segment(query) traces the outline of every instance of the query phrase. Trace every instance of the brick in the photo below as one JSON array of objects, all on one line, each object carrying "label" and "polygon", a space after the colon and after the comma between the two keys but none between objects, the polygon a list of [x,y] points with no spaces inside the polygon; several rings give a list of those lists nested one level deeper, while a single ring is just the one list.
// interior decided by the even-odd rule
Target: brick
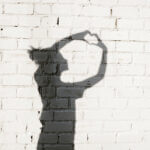
[{"label": "brick", "polygon": [[9,110],[5,110],[4,112],[4,110],[0,110],[0,120],[3,122],[12,122],[16,121],[16,111]]},{"label": "brick", "polygon": [[144,44],[140,42],[124,42],[120,41],[122,42],[116,42],[116,51],[123,52],[143,52],[144,50]]},{"label": "brick", "polygon": [[24,87],[22,88],[18,88],[17,91],[17,97],[22,98],[20,97],[25,98],[31,98],[38,97],[39,96],[38,92],[36,88],[28,87]]},{"label": "brick", "polygon": [[[34,133],[38,134],[38,139],[41,132],[42,125],[39,120],[39,119],[36,120],[25,120],[27,121],[24,120],[22,121],[24,124],[27,123],[26,130],[26,132],[30,133],[28,132],[32,133],[36,134]],[[33,140],[34,140],[34,139],[33,138]]]},{"label": "brick", "polygon": [[145,67],[142,65],[137,65],[139,64],[135,65],[121,65],[116,68],[118,68],[117,71],[118,69],[118,74],[121,75],[128,75],[132,76],[137,75],[143,75],[145,71]]},{"label": "brick", "polygon": [[34,47],[39,47],[39,45],[38,40],[30,39],[31,40],[27,39],[19,39],[17,40],[18,44],[18,49],[26,50],[32,47],[30,46],[32,45]]},{"label": "brick", "polygon": [[141,8],[140,11],[140,16],[143,18],[149,18],[150,17],[149,13],[150,15],[150,11],[149,8],[148,8],[144,7],[146,8]]},{"label": "brick", "polygon": [[79,134],[75,134],[74,137],[74,143],[76,144],[80,144],[87,143],[88,135],[85,133],[77,133]]},{"label": "brick", "polygon": [[82,97],[83,92],[83,88],[58,88],[57,91],[57,96],[60,97]]},{"label": "brick", "polygon": [[139,20],[135,19],[137,20],[129,19],[119,19],[117,23],[117,27],[121,29],[125,29],[132,30],[130,29],[134,30],[139,29],[143,29],[144,24],[143,20]]},{"label": "brick", "polygon": [[149,60],[150,54],[148,53],[141,53],[143,54],[139,53],[141,54],[133,54],[133,63],[136,64],[149,64],[150,62],[150,58]]},{"label": "brick", "polygon": [[139,116],[140,116],[138,111],[131,110],[127,110],[123,111],[124,110],[119,111],[119,110],[113,113],[113,115],[114,119],[117,120],[134,120],[139,118]]},{"label": "brick", "polygon": [[23,62],[31,63],[31,59],[29,57],[28,53],[25,51],[21,51],[17,50],[19,51],[6,51],[3,53],[3,57],[2,60],[6,63],[7,61],[7,65],[8,64],[13,62],[14,64],[18,62],[22,63],[20,62],[24,63]]},{"label": "brick", "polygon": [[123,133],[119,133],[117,136],[117,142],[127,142],[131,143],[140,142],[142,139],[142,135],[135,132],[136,133],[132,132],[127,132]]},{"label": "brick", "polygon": [[[0,39],[0,44],[1,42],[0,49],[7,50],[17,49],[17,40],[13,39]],[[9,44],[8,45],[8,43],[9,43]]]},{"label": "brick", "polygon": [[87,110],[89,111],[84,111],[84,120],[86,120],[91,121],[96,119],[97,121],[102,120],[110,120],[112,117],[112,112],[110,111],[100,110],[102,111],[94,110]]},{"label": "brick", "polygon": [[69,145],[62,145],[64,144],[60,145],[62,144],[58,144],[56,145],[45,145],[44,148],[46,150],[52,149],[55,150],[67,150],[65,149],[69,150],[72,150],[72,145],[67,144]]},{"label": "brick", "polygon": [[[63,16],[61,17],[59,17],[59,26],[62,27],[85,27],[86,28],[90,26],[90,23],[91,21],[88,17],[82,16],[79,18],[80,17],[76,18],[78,17],[74,18],[69,16],[70,17],[64,16],[66,17]],[[51,24],[51,23],[52,22],[48,23]]]},{"label": "brick", "polygon": [[142,121],[134,121],[132,124],[132,128],[133,130],[144,131],[142,130],[146,131],[150,131],[150,121],[148,120],[144,120]]},{"label": "brick", "polygon": [[143,149],[148,150],[150,148],[150,144],[147,142],[142,142],[144,143],[139,143],[131,144],[130,149],[132,150],[136,149],[137,150],[142,150]]},{"label": "brick", "polygon": [[5,124],[4,122],[3,131],[5,133],[21,133],[25,132],[26,128],[26,125],[20,122],[6,122]]},{"label": "brick", "polygon": [[57,65],[58,64],[47,63],[49,64],[44,65],[44,67],[43,68],[45,73],[49,73],[49,74],[53,73],[57,73],[56,72],[57,67],[56,69]]},{"label": "brick", "polygon": [[111,18],[98,18],[100,17],[94,18],[95,17],[91,18],[90,22],[91,21],[90,27],[95,28],[99,28],[114,29],[115,27],[115,19]]},{"label": "brick", "polygon": [[71,122],[49,122],[45,124],[45,126],[44,131],[47,132],[69,132],[73,131],[73,123]]},{"label": "brick", "polygon": [[134,85],[138,87],[149,87],[150,85],[149,83],[150,79],[149,77],[134,77]]},{"label": "brick", "polygon": [[53,120],[53,111],[43,111],[41,116],[40,119],[41,120],[47,121],[52,120]]},{"label": "brick", "polygon": [[32,100],[28,99],[14,99],[6,98],[8,99],[3,99],[2,101],[2,105],[3,109],[9,110],[13,110],[11,109],[16,110],[31,109],[32,107]]},{"label": "brick", "polygon": [[32,136],[29,132],[29,135],[28,133],[24,134],[26,133],[22,134],[18,134],[17,137],[17,142],[21,144],[25,143],[26,144],[30,144],[32,141]]},{"label": "brick", "polygon": [[2,133],[0,136],[0,143],[3,144],[15,144],[16,142],[16,135],[14,134],[6,134]]},{"label": "brick", "polygon": [[36,70],[36,66],[31,64],[19,64],[18,67],[18,73],[21,74],[32,74],[33,75],[34,74]]},{"label": "brick", "polygon": [[104,131],[129,131],[131,128],[131,123],[127,121],[108,121],[104,123]]},{"label": "brick", "polygon": [[30,56],[32,60],[33,60],[37,63],[45,62],[48,58],[48,53],[47,52],[43,52],[42,54],[42,52],[37,50],[37,51],[30,52],[32,53],[30,55],[32,56]]},{"label": "brick", "polygon": [[8,28],[4,28],[2,34],[3,37],[16,38],[30,38],[31,36],[31,30],[29,28],[17,27],[6,27]]},{"label": "brick", "polygon": [[114,63],[115,64],[130,64],[132,61],[132,55],[129,53],[122,53],[116,52],[118,53],[111,53],[107,54],[107,60],[104,60],[106,64],[107,63],[110,64],[108,63],[112,64]]},{"label": "brick", "polygon": [[127,99],[122,99],[118,98],[120,99],[107,99],[100,101],[100,104],[99,104],[101,108],[111,108],[118,109],[122,109],[127,107]]},{"label": "brick", "polygon": [[124,54],[126,53],[120,53],[119,52],[118,57],[117,63],[120,64],[131,64],[132,62],[132,56],[133,58],[132,54],[128,53]]},{"label": "brick", "polygon": [[134,87],[130,87],[132,88],[122,88],[117,90],[117,97],[122,98],[142,98],[143,94],[143,92],[142,88]]},{"label": "brick", "polygon": [[113,133],[103,133],[99,134],[95,133],[92,133],[88,134],[89,139],[88,140],[92,145],[92,143],[96,144],[108,142],[111,143],[115,142],[115,136],[117,136]]},{"label": "brick", "polygon": [[20,111],[16,111],[16,117],[18,122],[22,122],[22,123],[30,125],[30,122],[32,124],[35,120],[36,125],[37,123],[37,127],[38,129],[38,125],[37,120],[39,120],[39,115],[37,111],[33,110],[18,110]]},{"label": "brick", "polygon": [[92,16],[96,17],[99,16],[97,17],[102,16],[110,16],[110,8],[100,7],[101,6],[97,7],[99,6],[86,6],[82,9],[81,14],[81,15],[86,16]]},{"label": "brick", "polygon": [[35,6],[34,13],[37,14],[50,14],[51,13],[51,9],[50,5],[44,4],[46,5],[36,4]]},{"label": "brick", "polygon": [[69,143],[73,143],[74,139],[74,135],[72,134],[60,134],[59,142],[63,144],[63,143],[67,143],[65,144]]},{"label": "brick", "polygon": [[12,16],[6,15],[0,15],[0,25],[3,26],[17,26],[18,24],[18,18],[16,16],[10,15]]},{"label": "brick", "polygon": [[149,41],[150,33],[149,31],[130,31],[129,36],[130,41],[131,40],[138,41]]},{"label": "brick", "polygon": [[[41,26],[46,27],[56,27],[57,25],[57,21],[58,17],[56,16],[52,16],[48,17],[42,17],[41,20]],[[49,40],[50,42],[50,39]]]},{"label": "brick", "polygon": [[121,7],[114,7],[112,10],[113,17],[114,16],[126,18],[137,18],[139,15],[138,8],[132,7],[125,7],[121,6],[123,7],[119,6]]},{"label": "brick", "polygon": [[87,99],[89,98],[81,98],[77,99],[76,104],[74,99],[71,100],[71,108],[75,109],[76,108],[79,110],[86,110],[89,109],[87,110],[91,109],[90,110],[94,109],[98,109],[99,105],[99,103],[97,99],[91,98]]},{"label": "brick", "polygon": [[58,38],[61,39],[70,35],[69,31],[70,33],[69,29],[65,28],[50,28],[48,31],[48,37],[56,39]]},{"label": "brick", "polygon": [[32,35],[33,33],[33,38],[46,38],[47,36],[47,30],[43,28],[35,28],[34,27],[33,31]]},{"label": "brick", "polygon": [[114,97],[114,90],[115,89],[111,88],[106,87],[108,88],[104,87],[93,87],[95,88],[87,89],[84,93],[85,97],[92,98],[109,98],[112,97],[110,98]]},{"label": "brick", "polygon": [[22,85],[32,85],[32,77],[25,75],[10,75],[12,76],[8,75],[6,76],[4,76],[3,79],[3,85],[19,85],[17,86]]},{"label": "brick", "polygon": [[12,74],[17,72],[17,65],[16,64],[6,63],[0,63],[0,69],[1,67],[0,72],[0,74]]},{"label": "brick", "polygon": [[54,120],[58,121],[59,119],[59,121],[62,120],[69,120],[67,121],[71,120],[69,121],[74,120],[75,120],[75,112],[73,111],[56,111],[58,112],[54,112]]},{"label": "brick", "polygon": [[129,100],[128,103],[128,108],[136,108],[143,109],[141,108],[145,109],[150,108],[150,104],[149,100],[145,99],[137,99],[139,100],[135,99],[137,100],[133,99],[135,100]]},{"label": "brick", "polygon": [[128,40],[128,32],[126,31],[102,31],[101,34],[101,38],[104,40]]},{"label": "brick", "polygon": [[77,120],[76,125],[76,132],[81,133],[82,132],[86,133],[88,130],[88,133],[93,132],[91,133],[96,132],[98,132],[96,133],[101,132],[102,132],[103,128],[103,123],[100,121],[90,121],[92,120],[89,121],[83,120],[78,122]]},{"label": "brick", "polygon": [[10,98],[15,97],[16,97],[16,88],[8,87],[0,87],[0,96],[1,98],[5,98],[9,97],[7,98],[12,97]]},{"label": "brick", "polygon": [[29,27],[27,26],[39,27],[40,25],[40,17],[38,16],[27,16],[24,15],[20,16],[18,20],[19,20],[19,25],[22,26],[26,26]]},{"label": "brick", "polygon": [[55,97],[55,88],[53,87],[43,87],[42,90],[42,96],[51,98],[54,97]]},{"label": "brick", "polygon": [[126,77],[122,76],[124,77],[117,76],[117,82],[116,80],[116,76],[114,77],[106,77],[105,80],[106,78],[105,82],[105,86],[110,87],[132,87],[133,85],[133,78],[131,77]]},{"label": "brick", "polygon": [[6,14],[32,14],[33,12],[33,5],[29,4],[6,4],[4,10]]},{"label": "brick", "polygon": [[69,4],[64,5],[62,4],[54,4],[52,7],[52,14],[57,15],[74,15],[75,14],[77,10],[82,9],[78,6],[74,6]]},{"label": "brick", "polygon": [[26,146],[26,149],[28,150],[32,149],[36,149],[37,147],[37,145],[35,144],[30,144]]},{"label": "brick", "polygon": [[40,86],[45,86],[49,84],[49,80],[48,76],[34,76],[35,80],[39,87]]},{"label": "brick", "polygon": [[52,99],[50,104],[50,108],[55,108],[59,109],[64,108],[68,108],[68,100],[66,99],[61,99],[63,98],[59,99]]},{"label": "brick", "polygon": [[46,144],[56,144],[58,140],[58,136],[55,134],[42,133],[40,136],[39,141],[39,143]]}]

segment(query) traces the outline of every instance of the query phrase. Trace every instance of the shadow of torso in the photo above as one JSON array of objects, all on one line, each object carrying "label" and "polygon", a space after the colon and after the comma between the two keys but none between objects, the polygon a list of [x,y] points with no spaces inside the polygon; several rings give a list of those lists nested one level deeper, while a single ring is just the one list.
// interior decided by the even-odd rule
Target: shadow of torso
[{"label": "shadow of torso", "polygon": [[[44,49],[33,49],[29,51],[31,59],[35,61],[36,64],[38,64],[38,68],[34,75],[35,80],[37,83],[39,92],[42,100],[43,106],[40,119],[42,126],[41,133],[38,141],[37,150],[74,150],[74,139],[76,115],[75,110],[76,110],[75,105],[75,100],[82,97],[85,90],[86,89],[92,86],[98,82],[103,79],[107,65],[103,64],[103,57],[100,65],[98,73],[93,77],[91,77],[83,81],[74,83],[68,83],[62,82],[60,78],[63,71],[67,70],[67,61],[62,56],[59,51],[65,45],[72,41],[72,37],[67,37],[54,44],[52,47]],[[87,34],[92,34],[88,31],[85,31],[71,36],[79,38],[78,37],[83,38]],[[104,44],[99,40],[97,46],[102,49],[106,55],[107,50]],[[94,36],[99,37],[97,35],[93,34]],[[66,39],[70,39],[67,42]]]}]

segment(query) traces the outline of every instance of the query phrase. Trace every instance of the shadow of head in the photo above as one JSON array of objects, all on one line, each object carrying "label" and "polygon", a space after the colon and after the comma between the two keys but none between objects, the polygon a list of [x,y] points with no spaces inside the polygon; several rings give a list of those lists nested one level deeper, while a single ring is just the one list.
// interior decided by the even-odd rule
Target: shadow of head
[{"label": "shadow of head", "polygon": [[[31,50],[28,51],[31,61],[32,59],[40,68],[41,66],[40,70],[40,74],[44,73],[44,72],[48,74],[55,74],[60,75],[63,71],[68,70],[68,65],[67,61],[62,55],[59,51],[58,53],[58,47],[52,47],[44,49],[39,48],[35,48],[31,47]],[[63,67],[60,67],[61,64],[64,64]]]}]

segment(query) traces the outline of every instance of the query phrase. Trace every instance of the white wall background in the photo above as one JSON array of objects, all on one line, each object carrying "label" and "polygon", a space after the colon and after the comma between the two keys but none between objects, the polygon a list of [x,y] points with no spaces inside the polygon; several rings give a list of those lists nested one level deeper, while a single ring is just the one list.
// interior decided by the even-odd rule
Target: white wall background
[{"label": "white wall background", "polygon": [[[150,0],[0,0],[0,150],[36,150],[36,147],[41,125],[39,119],[39,112],[42,107],[41,100],[37,90],[37,86],[33,77],[37,67],[30,59],[27,52],[30,46],[41,47],[49,47],[56,41],[64,37],[87,29],[98,34],[101,39],[107,47],[108,51],[107,69],[105,77],[103,80],[85,92],[83,98],[76,101],[76,116],[77,114],[75,141],[75,150],[149,150],[150,148]],[[99,59],[96,53],[86,59],[89,69],[88,75],[92,75],[97,69],[90,61],[91,59],[96,61]],[[64,55],[71,65],[73,55],[78,56],[82,55],[66,51],[65,50]],[[75,76],[75,80],[83,79],[83,69],[74,71],[79,71],[80,75]],[[67,72],[62,80],[71,79],[73,73]],[[82,58],[77,57],[75,60],[80,67]],[[56,23],[59,16],[59,25]]]}]

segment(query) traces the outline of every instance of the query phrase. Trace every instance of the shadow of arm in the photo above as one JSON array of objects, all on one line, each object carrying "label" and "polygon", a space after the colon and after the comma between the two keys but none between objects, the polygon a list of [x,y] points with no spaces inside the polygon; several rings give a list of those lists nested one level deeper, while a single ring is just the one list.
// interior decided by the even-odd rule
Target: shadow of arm
[{"label": "shadow of arm", "polygon": [[[89,87],[93,86],[104,78],[106,70],[106,67],[107,63],[106,65],[107,59],[107,48],[99,39],[99,41],[96,45],[101,48],[103,52],[102,53],[102,58],[99,66],[98,73],[97,71],[96,75],[93,76],[80,82],[76,82],[73,84],[78,85],[85,86],[85,88],[89,88]],[[105,59],[105,63],[104,61]]]}]

